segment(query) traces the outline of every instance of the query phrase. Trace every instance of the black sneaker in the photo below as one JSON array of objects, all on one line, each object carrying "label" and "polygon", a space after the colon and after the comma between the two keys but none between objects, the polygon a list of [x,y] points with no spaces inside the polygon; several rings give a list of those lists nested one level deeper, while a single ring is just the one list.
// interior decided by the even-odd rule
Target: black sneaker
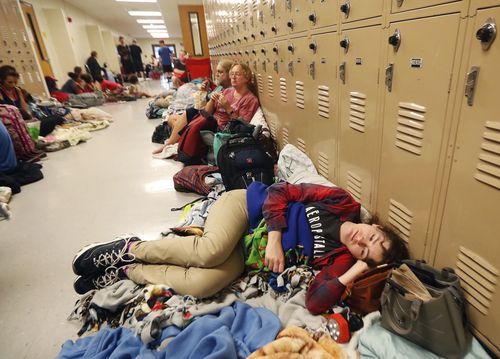
[{"label": "black sneaker", "polygon": [[135,257],[127,252],[128,245],[132,242],[137,242],[141,240],[136,237],[122,237],[109,242],[91,244],[81,249],[74,258],[72,264],[74,273],[77,275],[81,275],[86,277],[104,274],[108,267],[113,267],[117,268],[135,261]]},{"label": "black sneaker", "polygon": [[82,295],[92,290],[98,290],[112,285],[122,279],[127,279],[127,277],[122,269],[123,268],[109,267],[104,274],[96,276],[80,276],[76,278],[73,285],[75,290],[78,294]]}]

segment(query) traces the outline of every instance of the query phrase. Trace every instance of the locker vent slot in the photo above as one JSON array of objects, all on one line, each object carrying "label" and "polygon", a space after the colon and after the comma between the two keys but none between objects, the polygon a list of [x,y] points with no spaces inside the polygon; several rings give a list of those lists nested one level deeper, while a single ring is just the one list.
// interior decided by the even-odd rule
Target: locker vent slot
[{"label": "locker vent slot", "polygon": [[276,139],[277,130],[277,126],[276,121],[270,121],[270,129],[271,135],[273,139]]},{"label": "locker vent slot", "polygon": [[327,86],[318,86],[318,115],[326,118],[329,118],[330,102],[329,87]]},{"label": "locker vent slot", "polygon": [[330,177],[329,176],[329,159],[327,154],[320,152],[318,154],[318,170],[319,174],[326,178]]},{"label": "locker vent slot", "polygon": [[283,128],[282,137],[283,145],[289,144],[289,133],[287,128],[285,127]]},{"label": "locker vent slot", "polygon": [[366,95],[362,93],[356,92],[350,92],[350,103],[349,108],[350,106],[349,126],[353,129],[360,132],[365,133],[366,104]]},{"label": "locker vent slot", "polygon": [[351,171],[347,171],[347,189],[354,198],[359,202],[361,202],[362,186],[362,179]]},{"label": "locker vent slot", "polygon": [[284,78],[280,78],[280,95],[281,101],[286,102],[287,102],[287,88],[286,79]]},{"label": "locker vent slot", "polygon": [[258,0],[253,0],[252,3],[252,11],[255,12],[258,10]]},{"label": "locker vent slot", "polygon": [[304,109],[304,83],[300,81],[296,81],[295,91],[296,93],[296,106],[299,108]]},{"label": "locker vent slot", "polygon": [[257,74],[257,79],[258,91],[261,95],[263,92],[263,79],[261,74]]},{"label": "locker vent slot", "polygon": [[461,280],[461,285],[464,292],[465,299],[475,308],[484,315],[488,314],[490,305],[495,293],[499,273],[498,269],[489,263],[477,254],[464,247],[460,246],[456,266],[456,272]]},{"label": "locker vent slot", "polygon": [[406,207],[402,204],[392,199],[391,198],[389,208],[389,223],[392,225],[400,232],[401,238],[408,242],[410,238],[412,221],[413,221],[413,213]]},{"label": "locker vent slot", "polygon": [[477,166],[477,171],[474,176],[475,179],[486,184],[496,188],[496,189],[500,189],[500,122],[487,121],[485,125],[487,131],[483,133],[483,141],[481,144],[481,151],[479,155],[479,160]]},{"label": "locker vent slot", "polygon": [[272,76],[268,76],[268,83],[267,81],[268,89],[268,96],[270,97],[274,97],[274,93],[273,78]]},{"label": "locker vent slot", "polygon": [[424,127],[426,108],[417,104],[409,103],[399,103],[398,118],[398,122],[395,145],[404,150],[417,155],[421,155],[422,151],[424,134]]},{"label": "locker vent slot", "polygon": [[297,147],[301,152],[306,153],[306,145],[305,140],[304,140],[301,138],[297,138]]}]

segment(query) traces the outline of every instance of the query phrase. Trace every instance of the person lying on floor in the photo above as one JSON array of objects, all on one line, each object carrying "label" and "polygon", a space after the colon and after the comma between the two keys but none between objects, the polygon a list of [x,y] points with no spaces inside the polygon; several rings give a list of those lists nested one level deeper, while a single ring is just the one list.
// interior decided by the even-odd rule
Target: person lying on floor
[{"label": "person lying on floor", "polygon": [[[208,215],[202,235],[183,237],[171,234],[161,240],[143,241],[136,237],[121,238],[111,242],[92,245],[82,248],[73,259],[73,272],[79,276],[74,283],[75,292],[81,294],[113,284],[118,280],[127,278],[139,284],[163,284],[172,288],[179,294],[202,298],[214,295],[240,276],[244,269],[244,258],[241,238],[249,229],[250,217],[258,206],[249,190],[227,191],[215,202]],[[359,223],[360,205],[342,188],[308,184],[294,185],[286,183],[279,183],[268,187],[268,195],[262,206],[262,214],[269,227],[269,234],[265,258],[266,264],[272,271],[279,272],[284,270],[285,262],[280,236],[287,227],[287,210],[290,203],[299,202],[318,211],[324,224],[324,245],[330,250],[322,257],[325,261],[324,266],[307,291],[306,305],[314,314],[323,312],[337,304],[346,285],[353,280],[370,265],[399,260],[408,256],[408,252],[403,241],[385,228],[375,224],[371,225]],[[311,220],[311,232],[315,227],[316,220]]]},{"label": "person lying on floor", "polygon": [[[251,69],[245,64],[238,64],[233,65],[229,73],[230,82],[232,87],[220,91],[213,91],[205,108],[205,112],[214,116],[217,122],[217,127],[221,129],[232,119],[241,118],[249,123],[259,107],[259,103],[258,99],[253,92],[253,77]],[[168,146],[176,144],[179,140],[181,136],[179,133],[188,123],[196,118],[199,114],[198,110],[190,109],[185,112],[185,114],[173,119],[171,123],[169,117],[169,125],[172,129],[171,135],[167,140],[164,145],[154,150],[153,154],[160,153]],[[220,63],[217,68],[217,74],[219,74]]]}]

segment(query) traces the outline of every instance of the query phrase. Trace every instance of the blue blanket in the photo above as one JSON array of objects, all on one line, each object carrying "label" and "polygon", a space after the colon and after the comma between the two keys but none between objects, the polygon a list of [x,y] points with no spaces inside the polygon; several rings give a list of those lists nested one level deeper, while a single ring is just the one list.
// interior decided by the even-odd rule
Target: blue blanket
[{"label": "blue blanket", "polygon": [[277,316],[265,308],[253,308],[244,303],[236,302],[231,306],[226,307],[216,314],[211,314],[199,317],[190,325],[182,331],[174,326],[163,329],[162,340],[170,337],[174,337],[165,350],[159,351],[143,345],[139,337],[135,336],[131,330],[124,328],[113,329],[106,327],[93,336],[79,339],[74,342],[70,340],[64,343],[57,359],[74,359],[78,358],[91,359],[125,359],[132,358],[153,359],[174,358],[179,359],[214,358],[245,358],[255,350],[274,340],[281,327],[281,323]]}]

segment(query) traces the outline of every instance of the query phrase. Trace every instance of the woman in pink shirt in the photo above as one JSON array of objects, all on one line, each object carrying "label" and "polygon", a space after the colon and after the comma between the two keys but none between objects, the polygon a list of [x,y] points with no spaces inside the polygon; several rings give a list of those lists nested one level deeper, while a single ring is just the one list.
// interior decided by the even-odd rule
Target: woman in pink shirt
[{"label": "woman in pink shirt", "polygon": [[[205,111],[209,114],[212,114],[217,121],[218,129],[222,129],[230,120],[238,118],[250,122],[259,107],[259,103],[258,99],[252,91],[252,81],[253,77],[251,69],[245,64],[234,64],[230,70],[229,75],[232,87],[226,89],[221,92],[213,91],[210,100],[205,107]],[[167,139],[164,145],[154,150],[153,153],[159,153],[163,151],[165,147],[176,144],[180,138],[179,132],[192,120],[197,116],[183,116],[183,120],[175,122],[173,127],[171,136]],[[186,113],[190,112],[189,109]]]}]

